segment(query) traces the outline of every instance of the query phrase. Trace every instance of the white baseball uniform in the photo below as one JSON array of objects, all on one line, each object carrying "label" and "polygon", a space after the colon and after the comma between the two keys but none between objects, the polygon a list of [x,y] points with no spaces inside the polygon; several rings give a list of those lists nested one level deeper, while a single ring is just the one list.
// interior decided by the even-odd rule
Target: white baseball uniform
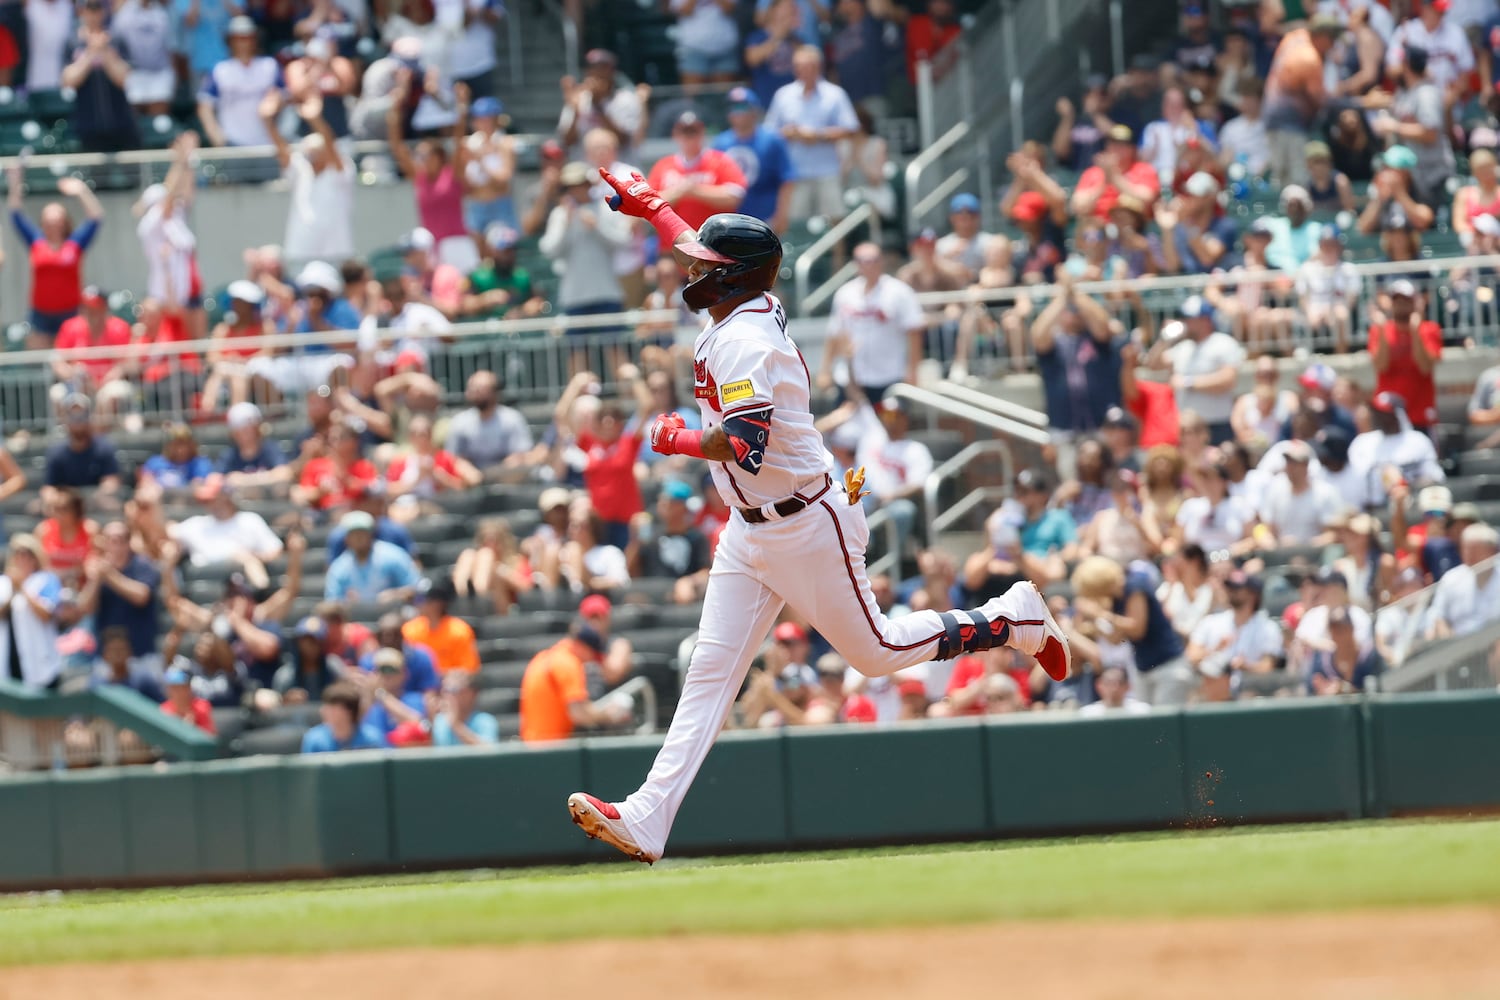
[{"label": "white baseball uniform", "polygon": [[[787,334],[785,309],[773,295],[761,294],[741,304],[722,320],[708,324],[695,343],[695,390],[706,430],[736,415],[759,415],[772,408],[769,433],[758,473],[751,474],[737,463],[714,463],[711,476],[733,513],[720,539],[708,582],[699,633],[678,705],[666,739],[643,786],[617,807],[636,844],[654,857],[661,854],[678,809],[732,707],[751,662],[785,603],[793,605],[861,673],[879,677],[935,658],[944,639],[955,643],[960,629],[969,636],[980,623],[1003,622],[1009,626],[1005,642],[1032,654],[1047,641],[1045,607],[1035,589],[1023,584],[976,612],[919,612],[891,620],[880,611],[866,577],[865,551],[869,536],[863,509],[829,473],[831,462],[811,413],[811,377],[800,352]],[[790,499],[807,504],[784,517],[775,506]],[[756,507],[767,520],[752,524],[742,512]]]}]

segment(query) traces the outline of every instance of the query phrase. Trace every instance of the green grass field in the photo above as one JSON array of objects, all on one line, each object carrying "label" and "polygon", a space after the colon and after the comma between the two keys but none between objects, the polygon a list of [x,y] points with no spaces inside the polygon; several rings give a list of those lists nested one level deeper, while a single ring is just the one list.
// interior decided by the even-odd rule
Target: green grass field
[{"label": "green grass field", "polygon": [[1222,915],[1458,903],[1500,903],[1500,821],[1388,822],[1271,828],[662,862],[654,869],[627,864],[174,890],[32,894],[0,897],[0,965],[168,956],[337,951],[412,945],[484,944],[592,937],[965,923],[1014,919]]}]

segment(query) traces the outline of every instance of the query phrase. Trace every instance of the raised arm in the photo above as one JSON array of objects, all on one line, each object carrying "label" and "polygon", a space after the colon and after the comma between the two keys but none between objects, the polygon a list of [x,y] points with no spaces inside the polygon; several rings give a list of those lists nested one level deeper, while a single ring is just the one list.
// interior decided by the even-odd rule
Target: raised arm
[{"label": "raised arm", "polygon": [[392,102],[386,113],[387,136],[391,154],[402,176],[409,179],[415,175],[415,166],[406,144],[403,128],[403,110],[411,85],[411,71],[407,69],[398,70],[397,82],[391,94]]}]

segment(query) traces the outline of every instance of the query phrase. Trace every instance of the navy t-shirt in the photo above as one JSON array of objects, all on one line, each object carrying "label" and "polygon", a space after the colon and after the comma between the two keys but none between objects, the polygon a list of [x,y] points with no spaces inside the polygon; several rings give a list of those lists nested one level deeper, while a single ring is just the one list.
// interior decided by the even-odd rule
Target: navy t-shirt
[{"label": "navy t-shirt", "polygon": [[858,25],[847,25],[836,32],[831,41],[832,59],[838,73],[838,82],[848,94],[851,102],[858,104],[866,98],[884,96],[887,82],[885,75],[887,48],[884,39],[883,23],[867,15]]},{"label": "navy t-shirt", "polygon": [[285,456],[275,442],[268,439],[262,441],[260,448],[255,455],[247,458],[242,455],[238,447],[231,445],[222,455],[218,463],[218,471],[226,475],[233,473],[251,474],[268,471],[287,464]]},{"label": "navy t-shirt", "polygon": [[1434,583],[1441,579],[1444,574],[1462,562],[1458,547],[1451,539],[1441,536],[1427,539],[1420,551],[1420,559],[1424,571],[1430,574]]},{"label": "navy t-shirt", "polygon": [[[777,48],[769,59],[750,70],[750,84],[764,106],[768,107],[779,88],[794,81],[795,77],[792,68],[792,57],[800,42],[797,38],[788,38]],[[757,29],[748,36],[745,43],[746,48],[762,44],[771,36],[763,29]]]},{"label": "navy t-shirt", "polygon": [[111,627],[123,627],[129,634],[132,656],[144,656],[157,652],[159,603],[158,598],[162,576],[155,564],[134,553],[121,573],[129,579],[146,585],[151,592],[147,605],[138,607],[132,604],[106,585],[101,585],[94,620],[94,631],[97,643],[102,647],[104,634]]},{"label": "navy t-shirt", "polygon": [[1154,592],[1151,581],[1143,574],[1127,572],[1124,596],[1116,600],[1113,610],[1115,614],[1124,615],[1130,598],[1135,594],[1142,594],[1147,602],[1148,613],[1146,633],[1139,639],[1132,642],[1137,668],[1142,672],[1147,672],[1181,656],[1184,651],[1182,640],[1173,628]]},{"label": "navy t-shirt", "polygon": [[1094,430],[1101,426],[1106,412],[1112,407],[1121,406],[1119,342],[1113,340],[1101,342],[1088,333],[1069,334],[1059,331],[1054,338],[1052,350],[1037,353],[1039,371],[1043,381],[1044,395],[1050,426],[1059,430],[1082,431]]},{"label": "navy t-shirt", "polygon": [[98,486],[103,479],[109,476],[119,476],[120,472],[114,445],[107,438],[95,436],[84,451],[75,451],[67,441],[56,444],[47,452],[45,470],[45,484],[54,487],[73,487],[78,488]]},{"label": "navy t-shirt", "polygon": [[277,653],[272,659],[254,661],[244,643],[237,639],[233,640],[232,647],[235,656],[252,682],[263,687],[273,687],[276,674],[280,667],[285,646],[280,626],[276,622],[260,621],[255,623],[257,627],[274,635],[279,643]]}]

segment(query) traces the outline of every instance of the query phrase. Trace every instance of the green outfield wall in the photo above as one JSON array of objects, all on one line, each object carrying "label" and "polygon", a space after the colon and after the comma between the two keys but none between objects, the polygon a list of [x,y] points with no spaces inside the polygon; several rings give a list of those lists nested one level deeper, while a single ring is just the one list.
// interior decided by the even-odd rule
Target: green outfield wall
[{"label": "green outfield wall", "polygon": [[[1500,693],[1465,693],[1238,704],[1090,721],[1050,714],[924,723],[882,728],[854,727],[726,734],[715,748],[681,812],[673,842],[674,852],[737,852],[927,840],[955,840],[1495,809],[1500,802]],[[570,825],[563,802],[578,788],[614,799],[632,790],[650,766],[659,738],[623,738],[551,745],[258,758],[17,776],[0,780],[0,888],[17,889],[314,875],[588,860],[609,856],[609,849],[588,842]]]}]

